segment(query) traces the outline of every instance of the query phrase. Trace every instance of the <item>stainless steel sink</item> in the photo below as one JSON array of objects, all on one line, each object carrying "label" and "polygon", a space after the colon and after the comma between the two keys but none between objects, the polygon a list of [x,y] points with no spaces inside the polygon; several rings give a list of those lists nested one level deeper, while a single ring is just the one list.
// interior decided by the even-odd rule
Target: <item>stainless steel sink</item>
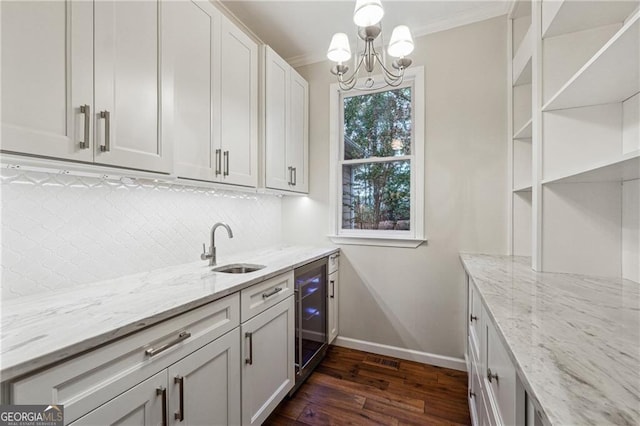
[{"label": "stainless steel sink", "polygon": [[253,272],[263,269],[265,265],[250,264],[242,263],[237,263],[235,264],[230,264],[217,267],[212,269],[215,273],[216,272],[235,274],[241,274]]}]

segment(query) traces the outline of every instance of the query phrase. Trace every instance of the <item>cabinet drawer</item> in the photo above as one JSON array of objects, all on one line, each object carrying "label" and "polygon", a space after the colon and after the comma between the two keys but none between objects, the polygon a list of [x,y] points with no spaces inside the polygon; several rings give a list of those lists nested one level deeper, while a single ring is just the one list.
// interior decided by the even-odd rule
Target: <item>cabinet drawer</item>
[{"label": "cabinet drawer", "polygon": [[484,374],[484,383],[488,400],[487,403],[488,409],[492,411],[497,423],[508,425],[516,424],[516,376],[515,369],[494,325],[491,321],[486,321],[486,330],[487,370]]},{"label": "cabinet drawer", "polygon": [[254,316],[262,312],[293,294],[294,278],[294,271],[289,272],[242,290],[240,295],[241,301],[241,322],[245,322]]},{"label": "cabinet drawer", "polygon": [[[11,384],[12,404],[65,404],[65,422],[71,422],[146,379],[239,325],[239,295],[235,294],[185,313],[123,338],[18,381]],[[155,350],[155,354],[148,354],[149,350]],[[188,337],[181,333],[191,333]]]},{"label": "cabinet drawer", "polygon": [[467,320],[468,322],[469,338],[471,345],[474,349],[477,355],[481,353],[482,345],[480,340],[482,337],[481,328],[483,309],[480,297],[472,281],[469,278],[468,289],[468,316]]},{"label": "cabinet drawer", "polygon": [[331,255],[330,255],[328,259],[328,274],[330,274],[336,271],[338,271],[339,267],[339,265],[340,253],[335,253]]}]

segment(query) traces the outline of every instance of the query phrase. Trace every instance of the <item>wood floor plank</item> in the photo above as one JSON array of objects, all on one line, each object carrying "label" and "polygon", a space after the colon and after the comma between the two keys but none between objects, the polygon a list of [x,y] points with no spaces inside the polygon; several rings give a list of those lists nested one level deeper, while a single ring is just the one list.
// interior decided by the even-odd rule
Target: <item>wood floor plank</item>
[{"label": "wood floor plank", "polygon": [[426,426],[435,425],[449,424],[452,422],[448,419],[424,413],[417,413],[408,411],[382,403],[378,401],[368,399],[365,404],[364,408],[373,411],[393,417],[407,424],[422,425]]},{"label": "wood floor plank", "polygon": [[457,426],[470,424],[470,419],[467,398],[467,373],[408,361],[376,355],[352,349],[331,346],[325,358],[294,396],[282,402],[264,424],[270,426],[290,425],[294,426],[337,425],[442,425]]},{"label": "wood floor plank", "polygon": [[300,400],[317,405],[326,405],[334,408],[351,409],[362,409],[365,403],[366,397],[342,391],[337,389],[319,385],[313,385],[305,384],[295,393],[295,400]]},{"label": "wood floor plank", "polygon": [[308,425],[317,425],[321,426],[332,425],[375,425],[398,426],[398,421],[396,418],[379,413],[363,409],[356,411],[336,409],[332,407],[309,404],[297,420]]},{"label": "wood floor plank", "polygon": [[317,374],[313,373],[308,381],[315,384],[323,384],[333,389],[339,389],[345,392],[362,396],[366,398],[373,399],[410,411],[423,412],[425,403],[422,399],[414,399],[401,396],[373,387],[353,382],[346,381],[322,374]]}]

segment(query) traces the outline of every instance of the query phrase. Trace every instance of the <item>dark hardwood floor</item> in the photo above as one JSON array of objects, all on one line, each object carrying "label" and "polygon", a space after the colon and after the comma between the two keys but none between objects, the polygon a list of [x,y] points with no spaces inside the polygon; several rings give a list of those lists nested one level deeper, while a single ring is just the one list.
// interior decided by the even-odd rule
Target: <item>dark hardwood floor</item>
[{"label": "dark hardwood floor", "polygon": [[467,373],[338,347],[331,346],[326,357],[306,382],[291,399],[285,399],[264,424],[269,425],[368,425],[372,424],[391,425],[470,425],[470,417],[467,402]]}]

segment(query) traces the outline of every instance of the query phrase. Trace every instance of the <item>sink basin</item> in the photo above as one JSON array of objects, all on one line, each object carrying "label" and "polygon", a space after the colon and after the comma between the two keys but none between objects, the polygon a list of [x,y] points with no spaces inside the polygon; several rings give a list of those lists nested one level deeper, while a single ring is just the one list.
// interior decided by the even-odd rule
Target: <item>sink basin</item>
[{"label": "sink basin", "polygon": [[241,274],[253,272],[257,271],[261,269],[265,268],[265,265],[249,264],[243,263],[238,263],[236,264],[230,264],[217,267],[212,269],[215,272],[235,274]]}]

